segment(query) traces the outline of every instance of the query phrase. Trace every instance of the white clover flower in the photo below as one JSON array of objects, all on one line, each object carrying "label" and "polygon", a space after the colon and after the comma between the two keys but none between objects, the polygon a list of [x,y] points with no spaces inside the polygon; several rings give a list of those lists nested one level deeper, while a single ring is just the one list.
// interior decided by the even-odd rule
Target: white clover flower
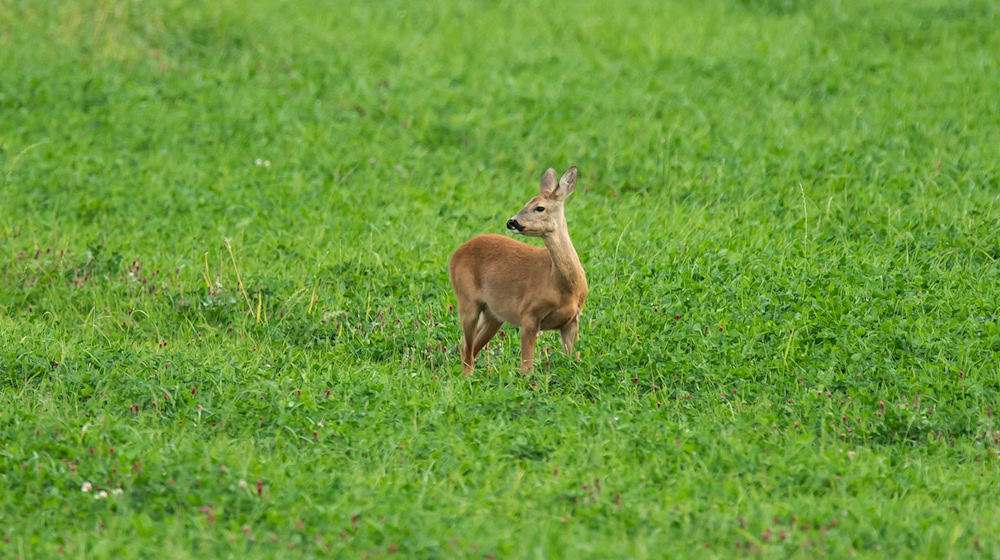
[{"label": "white clover flower", "polygon": [[101,499],[105,499],[109,496],[107,491],[102,490],[96,494],[94,498]]},{"label": "white clover flower", "polygon": [[238,481],[238,487],[242,489],[247,487],[247,483],[246,481],[241,479],[241,480]]},{"label": "white clover flower", "polygon": [[81,487],[81,491],[86,493],[91,491],[93,487],[91,483],[89,482],[84,482]]}]

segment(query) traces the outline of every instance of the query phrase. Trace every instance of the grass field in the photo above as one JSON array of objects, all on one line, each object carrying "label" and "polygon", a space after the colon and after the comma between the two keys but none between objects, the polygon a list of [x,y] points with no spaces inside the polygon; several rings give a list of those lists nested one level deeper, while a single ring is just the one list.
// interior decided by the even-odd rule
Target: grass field
[{"label": "grass field", "polygon": [[[0,558],[132,558],[361,557],[474,558],[856,557],[1000,558],[1000,35],[1000,7],[988,0],[916,1],[503,2],[55,1],[0,1]],[[566,214],[591,287],[581,325],[578,362],[560,353],[557,332],[543,334],[535,373],[520,375],[517,329],[509,328],[480,357],[473,378],[460,375],[459,327],[446,268],[451,251],[474,234],[497,231],[535,193],[544,168],[582,169]]]}]

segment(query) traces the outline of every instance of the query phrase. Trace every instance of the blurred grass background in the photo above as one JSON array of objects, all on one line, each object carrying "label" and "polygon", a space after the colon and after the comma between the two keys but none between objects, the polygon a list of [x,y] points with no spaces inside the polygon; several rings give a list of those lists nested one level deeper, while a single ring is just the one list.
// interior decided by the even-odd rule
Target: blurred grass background
[{"label": "blurred grass background", "polygon": [[[1000,389],[998,310],[1000,100],[997,95],[1000,9],[992,2],[533,2],[36,2],[0,0],[0,434],[4,555],[164,556],[405,555],[422,557],[835,555],[955,557],[998,555],[996,394]],[[570,230],[591,284],[576,364],[555,351],[533,377],[518,376],[516,335],[491,345],[475,378],[461,379],[446,262],[453,248],[476,233],[493,232],[535,192],[542,169],[580,166],[580,188],[567,207]]]}]

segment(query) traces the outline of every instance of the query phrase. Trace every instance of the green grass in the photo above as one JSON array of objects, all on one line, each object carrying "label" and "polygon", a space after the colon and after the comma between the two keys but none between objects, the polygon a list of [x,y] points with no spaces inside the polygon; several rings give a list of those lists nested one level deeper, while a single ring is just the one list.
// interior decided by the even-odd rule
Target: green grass
[{"label": "green grass", "polygon": [[[72,2],[0,0],[0,557],[140,558],[355,557],[481,558],[846,557],[1000,558],[1000,168],[1000,10],[994,2],[745,0],[741,2],[447,2]],[[515,328],[489,346],[471,379],[460,375],[459,330],[445,264],[455,247],[477,233],[494,232],[535,193],[544,167],[582,169],[566,214],[591,285],[574,362],[560,353],[557,332],[543,334],[535,374],[520,376]]]}]

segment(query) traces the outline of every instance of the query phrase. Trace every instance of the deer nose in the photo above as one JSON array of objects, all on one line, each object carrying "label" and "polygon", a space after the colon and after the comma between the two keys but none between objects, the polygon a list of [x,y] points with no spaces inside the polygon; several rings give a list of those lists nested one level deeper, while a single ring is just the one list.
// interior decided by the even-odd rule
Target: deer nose
[{"label": "deer nose", "polygon": [[511,231],[519,231],[517,232],[523,231],[524,227],[519,224],[515,219],[509,219],[506,224],[507,229]]}]

